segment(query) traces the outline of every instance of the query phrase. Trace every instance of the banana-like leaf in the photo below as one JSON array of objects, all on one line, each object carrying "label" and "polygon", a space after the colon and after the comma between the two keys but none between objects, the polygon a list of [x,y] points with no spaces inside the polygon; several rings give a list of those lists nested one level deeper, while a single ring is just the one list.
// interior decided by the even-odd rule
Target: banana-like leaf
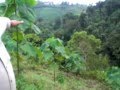
[{"label": "banana-like leaf", "polygon": [[36,57],[37,54],[34,46],[33,46],[29,43],[28,42],[26,43],[25,44],[20,46],[20,49],[30,57],[30,56],[35,57]]},{"label": "banana-like leaf", "polygon": [[31,22],[35,22],[35,14],[32,12],[35,12],[24,4],[20,6],[18,6],[18,9],[20,17],[25,19]]},{"label": "banana-like leaf", "polygon": [[49,49],[46,49],[46,51],[45,49],[43,53],[45,60],[50,60],[51,62],[54,58],[52,57],[54,57],[54,53]]},{"label": "banana-like leaf", "polygon": [[36,34],[40,34],[41,32],[41,31],[38,26],[37,26],[34,24],[32,24],[32,28],[35,32]]}]

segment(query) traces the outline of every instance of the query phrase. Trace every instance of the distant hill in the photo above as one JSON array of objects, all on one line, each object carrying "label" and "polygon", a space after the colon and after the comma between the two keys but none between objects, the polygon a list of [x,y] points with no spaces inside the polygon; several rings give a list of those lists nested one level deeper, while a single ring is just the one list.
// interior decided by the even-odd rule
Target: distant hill
[{"label": "distant hill", "polygon": [[68,13],[72,12],[73,13],[76,15],[80,15],[81,12],[85,12],[87,7],[88,6],[76,4],[74,5],[70,5],[66,3],[63,3],[59,5],[55,5],[51,3],[45,3],[39,2],[35,7],[35,11],[37,15],[37,18],[41,18],[48,21],[54,21],[56,18],[61,17],[65,14]]}]

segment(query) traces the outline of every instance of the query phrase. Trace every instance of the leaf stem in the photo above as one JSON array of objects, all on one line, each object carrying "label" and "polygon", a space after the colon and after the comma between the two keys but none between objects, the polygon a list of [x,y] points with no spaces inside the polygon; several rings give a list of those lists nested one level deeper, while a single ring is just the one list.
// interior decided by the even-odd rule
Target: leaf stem
[{"label": "leaf stem", "polygon": [[[19,76],[20,69],[19,58],[19,45],[18,38],[19,40],[18,33],[18,28],[16,28],[17,34],[17,54],[16,52],[17,56],[16,54],[17,58],[17,72]],[[14,0],[15,12],[16,17],[17,15],[17,7],[16,0]]]}]

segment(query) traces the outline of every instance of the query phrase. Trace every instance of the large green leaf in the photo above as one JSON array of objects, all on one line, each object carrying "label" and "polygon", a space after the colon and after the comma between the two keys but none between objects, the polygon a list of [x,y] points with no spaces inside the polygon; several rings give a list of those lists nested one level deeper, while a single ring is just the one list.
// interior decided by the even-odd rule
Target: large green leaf
[{"label": "large green leaf", "polygon": [[34,24],[32,24],[32,28],[35,32],[36,34],[40,34],[41,32],[41,31],[38,26],[37,26]]},{"label": "large green leaf", "polygon": [[9,52],[15,51],[17,47],[16,43],[17,42],[13,40],[10,35],[7,34],[9,33],[5,33],[2,39],[3,40],[6,47]]},{"label": "large green leaf", "polygon": [[41,59],[43,58],[43,53],[39,48],[35,47],[35,51],[38,57]]},{"label": "large green leaf", "polygon": [[5,11],[5,16],[9,17],[13,15],[14,13],[12,12],[15,12],[15,8],[14,4],[12,4],[8,6],[6,12]]},{"label": "large green leaf", "polygon": [[49,60],[52,61],[54,56],[54,53],[49,49],[45,49],[47,50],[43,50],[45,51],[43,52],[45,60]]},{"label": "large green leaf", "polygon": [[22,32],[20,31],[16,32],[18,31],[14,31],[12,34],[12,39],[18,42],[19,43],[20,43],[24,40],[24,36]]},{"label": "large green leaf", "polygon": [[45,57],[44,58],[48,60],[53,60],[53,59],[57,61],[58,62],[62,61],[63,60],[68,58],[68,54],[67,56],[64,45],[62,44],[62,40],[61,40],[57,38],[51,37],[53,38],[48,38],[42,45],[40,48],[43,53]]},{"label": "large green leaf", "polygon": [[65,53],[65,51],[64,47],[58,47],[60,46],[56,47],[55,46],[56,51],[62,55],[66,54]]},{"label": "large green leaf", "polygon": [[31,26],[31,22],[30,22],[27,20],[22,18],[22,19],[24,22],[25,23],[18,26],[20,29],[20,30],[24,32],[24,31],[28,30]]},{"label": "large green leaf", "polygon": [[20,47],[24,53],[25,53],[29,56],[36,57],[37,54],[36,51],[35,47],[31,45],[31,44],[27,42],[27,43],[24,44],[20,46]]},{"label": "large green leaf", "polygon": [[31,21],[29,22],[34,22],[35,20],[35,14],[33,13],[34,11],[30,9],[32,8],[27,7],[25,4],[23,5],[18,6],[18,9],[20,17],[24,18],[25,19]]},{"label": "large green leaf", "polygon": [[47,50],[45,49],[49,48],[49,44],[45,42],[45,43],[42,44],[40,48],[42,51]]},{"label": "large green leaf", "polygon": [[57,46],[63,46],[62,41],[60,39],[52,37],[52,38],[47,39],[46,42],[49,43],[50,46],[54,48]]}]

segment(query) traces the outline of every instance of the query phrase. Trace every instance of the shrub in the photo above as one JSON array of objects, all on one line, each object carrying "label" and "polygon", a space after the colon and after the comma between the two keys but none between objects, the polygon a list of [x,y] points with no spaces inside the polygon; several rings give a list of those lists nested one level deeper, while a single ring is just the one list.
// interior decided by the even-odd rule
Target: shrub
[{"label": "shrub", "polygon": [[107,56],[104,56],[96,54],[96,50],[97,52],[101,47],[101,40],[96,38],[96,37],[92,35],[88,35],[87,32],[83,31],[79,32],[74,33],[70,41],[68,41],[67,46],[70,50],[78,53],[82,56],[83,56],[85,61],[86,61],[86,66],[88,70],[93,70],[106,68],[108,65],[108,60]]},{"label": "shrub", "polygon": [[83,71],[87,68],[85,68],[85,64],[82,57],[78,54],[74,53],[71,53],[71,54],[67,60],[66,59],[63,65],[63,66],[66,71],[75,73],[79,74],[81,70],[82,71]]},{"label": "shrub", "polygon": [[81,73],[81,74],[83,78],[87,78],[96,79],[100,81],[105,81],[107,77],[107,72],[105,71],[96,70],[92,71],[86,71]]},{"label": "shrub", "polygon": [[40,48],[43,54],[44,59],[49,62],[54,62],[52,61],[60,63],[61,62],[67,58],[68,58],[67,54],[66,53],[65,48],[62,42],[63,41],[57,38],[51,37],[53,38],[48,38],[41,46]]},{"label": "shrub", "polygon": [[116,67],[112,67],[107,73],[107,80],[106,78],[107,83],[111,85],[113,89],[114,90],[120,90],[120,68]]},{"label": "shrub", "polygon": [[64,84],[65,80],[65,76],[62,74],[58,74],[60,75],[57,75],[56,79],[60,84]]}]

